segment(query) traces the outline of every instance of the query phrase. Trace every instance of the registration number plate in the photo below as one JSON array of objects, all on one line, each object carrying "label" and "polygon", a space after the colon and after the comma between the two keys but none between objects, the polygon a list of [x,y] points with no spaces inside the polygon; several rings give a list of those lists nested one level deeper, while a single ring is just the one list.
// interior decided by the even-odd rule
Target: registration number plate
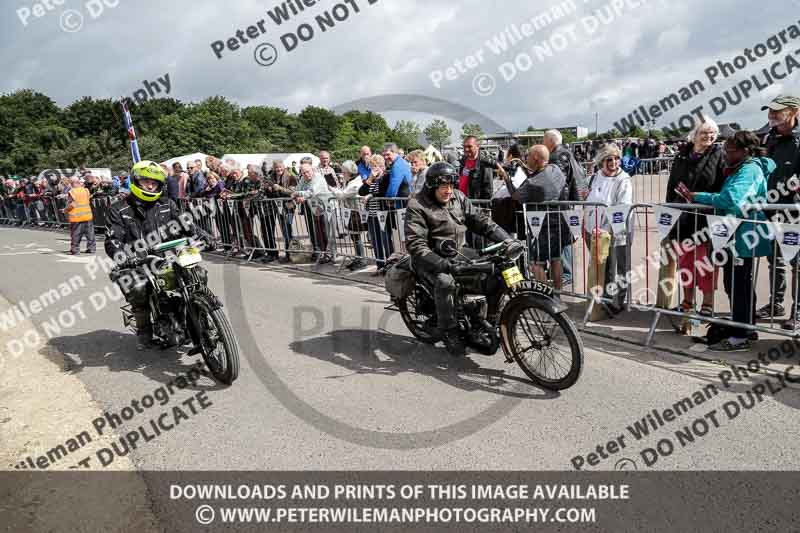
[{"label": "registration number plate", "polygon": [[200,252],[195,248],[187,248],[180,252],[177,261],[180,266],[186,268],[201,262],[202,258]]},{"label": "registration number plate", "polygon": [[520,271],[519,266],[514,266],[503,271],[502,274],[507,286],[510,288],[520,282],[524,281],[524,278]]}]

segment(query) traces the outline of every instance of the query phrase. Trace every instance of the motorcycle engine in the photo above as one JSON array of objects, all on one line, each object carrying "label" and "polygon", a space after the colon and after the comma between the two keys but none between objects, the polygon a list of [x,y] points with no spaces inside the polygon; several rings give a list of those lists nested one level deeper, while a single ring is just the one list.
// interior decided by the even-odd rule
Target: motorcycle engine
[{"label": "motorcycle engine", "polygon": [[184,343],[184,333],[183,328],[177,319],[174,314],[168,313],[160,315],[154,326],[154,334],[159,337],[169,346],[178,346]]}]

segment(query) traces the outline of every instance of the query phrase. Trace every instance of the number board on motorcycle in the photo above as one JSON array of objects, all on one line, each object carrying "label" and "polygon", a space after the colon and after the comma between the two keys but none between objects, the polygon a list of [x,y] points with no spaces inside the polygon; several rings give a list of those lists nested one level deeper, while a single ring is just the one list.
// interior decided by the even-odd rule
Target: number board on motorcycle
[{"label": "number board on motorcycle", "polygon": [[553,287],[545,283],[537,281],[532,281],[527,288],[531,291],[534,292],[540,293],[544,295],[552,297],[554,292]]},{"label": "number board on motorcycle", "polygon": [[510,288],[522,281],[524,281],[524,278],[521,273],[518,266],[514,266],[503,271],[502,274],[507,286]]},{"label": "number board on motorcycle", "polygon": [[200,253],[198,249],[194,248],[188,248],[181,251],[178,257],[177,261],[179,265],[185,268],[196,264],[201,262],[202,258]]}]

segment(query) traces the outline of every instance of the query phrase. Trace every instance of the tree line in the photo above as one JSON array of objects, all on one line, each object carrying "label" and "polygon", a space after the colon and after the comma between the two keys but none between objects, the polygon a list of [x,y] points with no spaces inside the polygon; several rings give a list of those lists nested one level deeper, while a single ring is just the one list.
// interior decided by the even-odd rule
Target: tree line
[{"label": "tree line", "polygon": [[[295,114],[277,107],[261,106],[240,107],[222,96],[213,96],[199,103],[185,103],[172,98],[151,99],[140,104],[129,102],[142,158],[159,161],[194,152],[202,152],[218,156],[228,153],[316,152],[328,149],[336,160],[357,159],[361,145],[368,145],[376,149],[389,141],[408,151],[432,144],[440,150],[452,141],[453,133],[445,121],[437,119],[424,127],[413,121],[400,120],[391,128],[382,115],[368,111],[349,111],[340,115],[322,107],[310,106]],[[130,168],[131,161],[120,103],[113,100],[84,97],[62,108],[45,94],[26,89],[0,96],[0,175],[32,175],[49,168],[109,167],[115,172]],[[480,136],[484,133],[479,125],[467,123],[462,125],[461,140],[468,135]],[[621,134],[612,129],[596,138],[612,138]],[[670,132],[651,130],[648,134],[661,139]],[[577,140],[565,132],[564,143]],[[646,137],[644,130],[628,134],[634,136]]]},{"label": "tree line", "polygon": [[[229,153],[317,152],[322,149],[329,150],[336,160],[356,159],[363,144],[379,149],[384,143],[393,142],[406,151],[424,147],[429,143],[440,149],[451,142],[452,132],[445,121],[437,119],[423,128],[417,122],[400,120],[391,128],[380,114],[368,111],[349,111],[339,115],[322,107],[310,106],[295,114],[277,107],[261,106],[241,107],[221,96],[213,96],[199,103],[185,103],[172,98],[151,99],[140,104],[129,102],[142,158],[161,161],[183,154],[202,152],[218,156]],[[130,168],[131,160],[121,107],[118,101],[85,97],[61,108],[47,95],[30,90],[20,90],[13,93],[0,95],[0,175],[32,175],[49,168],[109,167],[114,172]],[[476,124],[465,124],[462,136],[482,133]]]}]

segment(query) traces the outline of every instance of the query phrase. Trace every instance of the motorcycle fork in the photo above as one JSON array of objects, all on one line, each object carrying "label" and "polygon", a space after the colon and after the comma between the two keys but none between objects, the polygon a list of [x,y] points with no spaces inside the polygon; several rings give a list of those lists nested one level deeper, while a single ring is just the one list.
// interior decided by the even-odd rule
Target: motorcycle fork
[{"label": "motorcycle fork", "polygon": [[185,271],[181,267],[176,272],[176,280],[184,302],[184,307],[182,315],[183,323],[189,330],[190,337],[194,345],[192,352],[197,350],[196,354],[204,350],[202,339],[202,330],[199,317],[196,314],[194,307],[191,302],[191,295],[184,279]]}]

